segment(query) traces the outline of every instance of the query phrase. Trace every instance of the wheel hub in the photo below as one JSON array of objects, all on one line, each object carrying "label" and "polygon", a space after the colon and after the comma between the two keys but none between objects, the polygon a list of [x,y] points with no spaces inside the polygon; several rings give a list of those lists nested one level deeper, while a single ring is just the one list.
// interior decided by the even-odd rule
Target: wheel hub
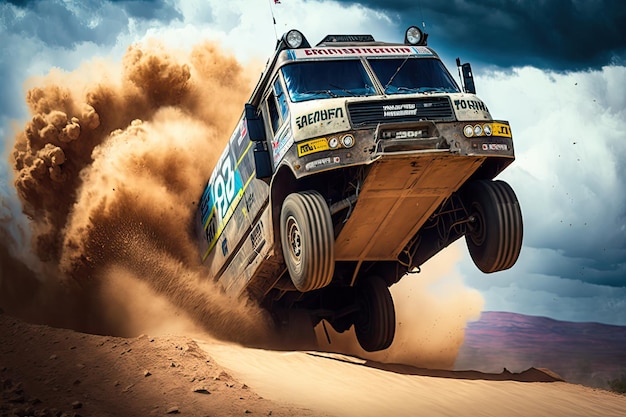
[{"label": "wheel hub", "polygon": [[302,252],[302,239],[298,225],[295,219],[291,215],[287,221],[287,225],[289,244],[290,253],[295,260],[299,262]]},{"label": "wheel hub", "polygon": [[469,234],[474,244],[480,246],[485,242],[486,236],[485,220],[482,207],[476,204],[473,204],[473,212],[470,218],[471,220],[468,224]]}]

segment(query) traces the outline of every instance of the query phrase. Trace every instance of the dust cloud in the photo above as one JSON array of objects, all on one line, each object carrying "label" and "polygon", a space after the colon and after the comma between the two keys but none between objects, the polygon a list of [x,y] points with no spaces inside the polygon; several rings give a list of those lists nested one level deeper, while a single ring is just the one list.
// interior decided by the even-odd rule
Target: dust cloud
[{"label": "dust cloud", "polygon": [[[25,223],[9,210],[2,210],[3,247],[0,303],[4,309],[38,321],[95,333],[126,335],[166,328],[182,315],[202,327],[216,337],[237,342],[257,344],[269,333],[269,323],[263,311],[246,300],[232,300],[221,293],[202,267],[192,233],[192,221],[202,190],[254,84],[242,66],[212,43],[202,43],[185,52],[169,50],[154,40],[129,47],[121,63],[93,60],[70,73],[52,70],[47,76],[30,80],[26,99],[32,118],[16,136],[12,154],[15,186],[29,229],[4,226]],[[32,243],[31,256],[15,256],[25,250],[13,247],[27,236]]]},{"label": "dust cloud", "polygon": [[329,351],[349,354],[384,363],[396,363],[431,369],[452,369],[459,350],[464,340],[464,331],[468,321],[479,319],[484,303],[482,295],[478,291],[465,287],[462,276],[454,268],[461,259],[464,242],[461,240],[442,251],[423,265],[420,273],[410,274],[404,277],[390,288],[396,311],[396,333],[392,345],[384,351],[370,353],[361,349],[357,342],[353,330],[342,334],[335,333],[330,325],[325,326],[330,338],[330,344],[321,325],[316,328],[316,333],[322,349]]}]

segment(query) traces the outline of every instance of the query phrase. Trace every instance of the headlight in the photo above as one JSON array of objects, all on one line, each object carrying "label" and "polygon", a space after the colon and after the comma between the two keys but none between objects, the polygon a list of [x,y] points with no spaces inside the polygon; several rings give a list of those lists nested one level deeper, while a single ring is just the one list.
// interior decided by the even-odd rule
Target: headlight
[{"label": "headlight", "polygon": [[418,45],[422,43],[424,37],[422,32],[419,28],[415,26],[412,26],[407,29],[405,36],[405,43],[412,45]]},{"label": "headlight", "polygon": [[351,135],[344,135],[341,140],[342,144],[345,148],[349,148],[353,146],[354,144],[354,137]]},{"label": "headlight", "polygon": [[302,44],[304,39],[304,37],[300,31],[296,30],[290,30],[290,31],[286,33],[285,38],[286,44],[287,42],[288,47],[293,49],[298,48],[303,45]]}]

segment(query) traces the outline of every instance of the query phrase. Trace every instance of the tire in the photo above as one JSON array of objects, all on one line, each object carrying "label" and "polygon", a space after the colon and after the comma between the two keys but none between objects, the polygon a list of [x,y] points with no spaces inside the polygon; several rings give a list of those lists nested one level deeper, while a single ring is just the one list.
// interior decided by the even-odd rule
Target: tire
[{"label": "tire", "polygon": [[520,206],[514,191],[506,182],[498,180],[496,181],[481,180],[470,182],[462,193],[470,219],[465,237],[469,252],[474,263],[483,273],[491,273],[511,268],[517,260],[521,250],[523,235],[523,224]]},{"label": "tire", "polygon": [[322,196],[315,190],[290,194],[284,201],[281,209],[280,229],[281,241],[283,254],[288,271],[292,281],[297,290],[304,292],[311,291],[325,287],[332,281],[335,263],[334,256],[334,238],[333,227],[329,208]]},{"label": "tire", "polygon": [[371,277],[361,283],[357,289],[357,301],[361,309],[357,314],[354,326],[357,339],[360,345],[365,351],[372,352],[382,350],[388,348],[393,341],[395,333],[396,322],[395,321],[395,309],[391,295],[385,281],[378,277]]}]

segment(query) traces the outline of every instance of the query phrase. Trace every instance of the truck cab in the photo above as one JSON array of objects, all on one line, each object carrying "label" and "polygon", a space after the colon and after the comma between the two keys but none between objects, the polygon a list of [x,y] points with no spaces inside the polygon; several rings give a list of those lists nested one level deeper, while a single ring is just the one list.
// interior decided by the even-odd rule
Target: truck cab
[{"label": "truck cab", "polygon": [[427,46],[427,35],[414,25],[406,30],[404,42],[378,42],[370,35],[329,35],[312,47],[302,33],[292,29],[280,39],[203,191],[196,219],[200,253],[211,278],[219,281],[226,292],[235,296],[250,296],[282,322],[285,317],[304,317],[297,326],[311,328],[324,319],[339,333],[354,327],[359,344],[368,352],[389,348],[395,332],[395,311],[388,287],[418,270],[424,262],[463,236],[476,267],[489,274],[513,267],[521,249],[523,229],[520,205],[510,185],[494,178],[515,160],[512,135],[508,121],[493,119],[485,103],[476,96],[470,64],[458,64],[463,79],[460,87],[434,50]]}]

